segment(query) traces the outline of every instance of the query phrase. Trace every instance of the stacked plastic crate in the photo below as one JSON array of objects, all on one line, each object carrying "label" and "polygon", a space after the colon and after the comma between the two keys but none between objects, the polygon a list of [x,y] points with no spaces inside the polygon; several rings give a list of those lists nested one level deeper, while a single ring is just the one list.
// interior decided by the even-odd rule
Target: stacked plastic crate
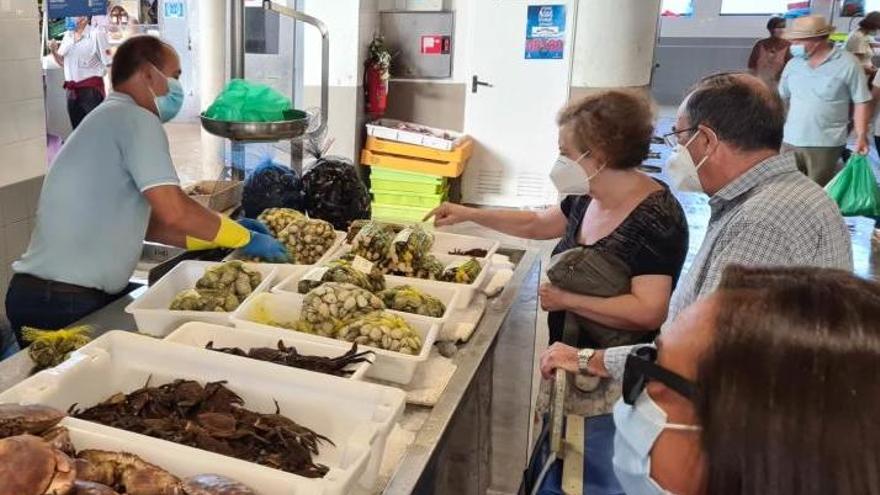
[{"label": "stacked plastic crate", "polygon": [[372,167],[371,184],[373,218],[384,220],[418,222],[428,213],[448,198],[450,180],[461,176],[473,150],[473,142],[469,137],[452,132],[386,119],[367,125],[369,136],[361,155],[361,164]]}]

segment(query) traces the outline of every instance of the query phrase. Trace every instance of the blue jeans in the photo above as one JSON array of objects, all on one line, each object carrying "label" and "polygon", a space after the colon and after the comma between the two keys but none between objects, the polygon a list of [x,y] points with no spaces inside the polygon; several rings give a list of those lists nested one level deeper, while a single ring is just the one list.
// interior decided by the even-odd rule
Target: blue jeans
[{"label": "blue jeans", "polygon": [[[625,495],[614,473],[612,464],[615,427],[611,414],[583,419],[585,426],[583,481],[583,493],[591,495]],[[545,417],[543,430],[526,475],[526,489],[531,490],[531,486],[549,455],[549,438],[546,434],[549,424]],[[561,485],[562,479],[562,461],[557,461],[550,469],[537,492],[542,495],[562,495]]]},{"label": "blue jeans", "polygon": [[43,281],[22,275],[17,273],[11,280],[5,301],[6,313],[19,346],[23,349],[26,345],[22,338],[21,329],[24,326],[50,330],[57,330],[68,326],[109,304],[126,292],[115,295],[92,289],[77,290],[69,286],[48,281]]}]

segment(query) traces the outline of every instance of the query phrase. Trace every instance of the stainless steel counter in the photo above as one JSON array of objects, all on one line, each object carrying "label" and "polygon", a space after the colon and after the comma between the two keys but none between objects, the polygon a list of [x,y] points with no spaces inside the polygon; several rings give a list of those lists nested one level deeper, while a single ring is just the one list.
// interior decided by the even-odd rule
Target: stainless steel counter
[{"label": "stainless steel counter", "polygon": [[[492,371],[516,360],[529,360],[528,374],[505,373],[502,380],[505,385],[514,385],[513,393],[526,399],[531,389],[531,360],[534,354],[534,337],[537,306],[536,295],[540,269],[536,252],[517,249],[507,249],[501,251],[517,263],[513,277],[500,295],[491,301],[470,341],[460,346],[453,359],[458,368],[434,408],[408,406],[401,424],[412,429],[415,439],[406,449],[392,476],[378,491],[391,494],[440,493],[484,494],[489,487],[492,476],[492,445],[497,439],[493,433],[493,423],[499,414],[521,426],[522,433],[516,452],[503,452],[504,458],[500,465],[516,471],[495,474],[504,476],[519,475],[526,462],[529,417],[528,399],[516,401],[518,405],[512,407],[509,400],[498,395],[504,387],[494,387],[493,382],[499,379]],[[86,318],[80,322],[95,325],[97,334],[116,329],[136,331],[134,319],[123,310],[129,303],[142,294],[145,289],[139,289]],[[23,351],[0,364],[0,391],[6,390],[29,375],[33,363]],[[500,401],[505,407],[493,409],[492,404]],[[516,466],[509,466],[511,457]]]}]

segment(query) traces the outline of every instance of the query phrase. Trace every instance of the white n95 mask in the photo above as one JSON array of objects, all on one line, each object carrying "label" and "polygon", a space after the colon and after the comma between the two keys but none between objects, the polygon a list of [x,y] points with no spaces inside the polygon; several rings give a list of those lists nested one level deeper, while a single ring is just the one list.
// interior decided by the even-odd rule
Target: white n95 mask
[{"label": "white n95 mask", "polygon": [[673,495],[670,491],[663,489],[651,476],[650,453],[657,439],[664,429],[670,429],[684,431],[700,431],[698,426],[667,423],[667,414],[655,403],[646,390],[643,390],[633,406],[627,405],[621,398],[614,407],[613,416],[616,429],[614,440],[613,468],[617,478],[626,495]]},{"label": "white n95 mask", "polygon": [[590,181],[599,174],[604,166],[590,177],[578,162],[582,159],[590,154],[590,150],[580,155],[577,160],[573,160],[561,154],[552,168],[550,175],[551,180],[560,194],[567,195],[590,195]]},{"label": "white n95 mask", "polygon": [[683,145],[680,143],[676,145],[672,153],[669,157],[666,163],[668,174],[673,186],[678,190],[684,192],[704,192],[698,173],[699,168],[703,166],[708,158],[708,154],[697,164],[694,163],[692,156],[687,148],[694,140],[701,131],[697,130],[688,142]]}]

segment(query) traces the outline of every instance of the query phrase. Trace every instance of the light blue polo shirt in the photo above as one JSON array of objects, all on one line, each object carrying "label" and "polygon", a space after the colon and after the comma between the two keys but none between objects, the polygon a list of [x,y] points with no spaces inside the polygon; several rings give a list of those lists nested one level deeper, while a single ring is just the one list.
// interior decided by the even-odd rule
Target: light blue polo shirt
[{"label": "light blue polo shirt", "polygon": [[82,123],[71,135],[57,156],[44,181],[38,207],[36,224],[27,252],[12,266],[15,272],[115,293],[125,288],[139,260],[150,217],[150,205],[141,192],[160,185],[179,185],[179,180],[170,156],[167,136],[157,116],[139,106],[128,95],[112,92]]},{"label": "light blue polo shirt", "polygon": [[799,147],[833,147],[846,145],[850,102],[858,104],[870,101],[872,97],[862,67],[854,56],[836,46],[826,61],[813,69],[805,59],[794,58],[789,61],[784,69],[779,86],[780,95],[789,102],[789,109],[784,131],[784,142]]}]

